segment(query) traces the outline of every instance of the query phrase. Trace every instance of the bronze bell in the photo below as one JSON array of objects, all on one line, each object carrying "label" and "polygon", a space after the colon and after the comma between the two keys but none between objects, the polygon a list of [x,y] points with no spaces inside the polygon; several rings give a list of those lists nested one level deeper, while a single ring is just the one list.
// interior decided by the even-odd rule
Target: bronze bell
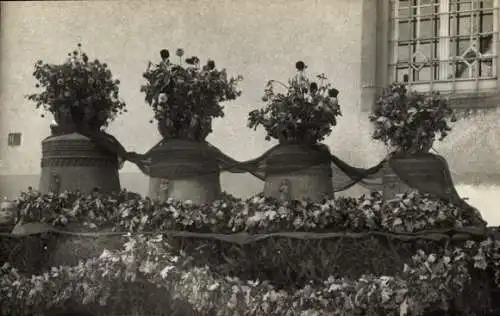
[{"label": "bronze bell", "polygon": [[161,201],[165,200],[168,198],[169,186],[169,181],[166,179],[162,178],[160,181],[160,187],[158,193],[158,199]]},{"label": "bronze bell", "polygon": [[59,194],[61,183],[60,175],[56,173],[53,173],[51,179],[50,188],[50,192],[57,194]]}]

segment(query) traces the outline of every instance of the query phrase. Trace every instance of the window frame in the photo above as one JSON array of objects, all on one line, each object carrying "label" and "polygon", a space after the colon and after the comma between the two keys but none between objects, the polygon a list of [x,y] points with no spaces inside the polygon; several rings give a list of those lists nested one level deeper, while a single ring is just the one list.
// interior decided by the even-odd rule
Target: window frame
[{"label": "window frame", "polygon": [[7,141],[8,145],[8,147],[20,147],[22,144],[22,133],[20,132],[10,132],[12,133],[8,133]]},{"label": "window frame", "polygon": [[[476,91],[480,92],[489,91],[494,91],[498,86],[499,70],[499,12],[500,0],[493,0],[493,37],[492,41],[493,49],[493,53],[488,55],[492,60],[492,66],[494,69],[494,76],[483,78],[476,76],[473,78],[460,78],[442,79],[448,78],[450,67],[439,67],[439,76],[437,80],[434,80],[431,74],[431,80],[421,81],[414,81],[410,80],[407,84],[417,91],[424,92],[435,90],[455,93]],[[379,10],[383,9],[382,16],[386,13],[389,35],[386,42],[388,46],[387,62],[385,64],[387,68],[387,79],[383,81],[394,81],[398,63],[398,44],[401,42],[399,38],[399,0],[391,0],[386,2],[386,9],[380,7],[380,0],[379,1]],[[449,56],[450,42],[454,34],[449,34],[449,17],[453,13],[449,11],[450,0],[440,0],[437,6],[439,10],[437,14],[441,17],[439,23],[439,28],[435,34],[439,36],[440,41],[438,44],[439,56]],[[439,58],[439,64],[453,62],[458,59],[453,56],[451,60]],[[418,39],[410,39],[409,42],[415,41],[420,42]],[[410,61],[408,59],[408,67],[411,68]],[[419,34],[418,23],[417,24],[417,35]],[[472,41],[472,36],[476,34],[470,35],[470,41]],[[475,9],[471,8],[471,12],[475,12]],[[410,60],[415,53],[409,56]]]}]

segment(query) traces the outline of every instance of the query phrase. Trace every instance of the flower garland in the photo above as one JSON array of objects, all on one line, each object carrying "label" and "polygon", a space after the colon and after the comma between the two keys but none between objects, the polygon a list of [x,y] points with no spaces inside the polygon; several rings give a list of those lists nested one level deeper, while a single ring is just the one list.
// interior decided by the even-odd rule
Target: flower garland
[{"label": "flower garland", "polygon": [[423,152],[428,152],[431,148],[438,135],[440,141],[447,137],[448,133],[452,129],[449,125],[449,121],[454,122],[456,119],[450,106],[448,101],[435,92],[429,95],[425,95],[417,92],[410,92],[404,84],[394,83],[384,90],[381,96],[377,101],[372,113],[369,118],[375,127],[372,138],[383,142],[390,147],[391,151],[397,153],[413,154]]},{"label": "flower garland", "polygon": [[161,235],[151,237],[138,236],[130,238],[121,251],[112,252],[105,250],[99,258],[94,258],[73,267],[55,267],[42,275],[27,277],[19,274],[16,269],[6,264],[0,270],[0,295],[2,302],[0,309],[4,315],[26,315],[33,311],[42,311],[50,307],[61,306],[71,298],[81,304],[97,303],[101,305],[110,304],[112,300],[124,299],[113,295],[113,289],[124,284],[135,283],[139,285],[144,280],[166,290],[177,298],[187,301],[200,311],[217,310],[219,315],[392,315],[420,315],[425,311],[434,309],[447,310],[454,298],[458,297],[470,280],[469,264],[481,261],[478,257],[489,259],[482,264],[476,264],[474,268],[483,270],[491,266],[499,267],[500,242],[488,239],[479,243],[469,243],[466,250],[460,248],[441,254],[429,254],[419,251],[405,267],[403,275],[396,277],[366,275],[356,280],[330,277],[321,284],[310,284],[300,289],[278,290],[265,281],[246,281],[212,273],[207,267],[201,268],[191,266],[189,257],[172,255]]},{"label": "flower garland", "polygon": [[41,60],[37,61],[33,75],[37,79],[36,88],[43,88],[43,92],[27,95],[28,99],[36,103],[37,109],[43,106],[44,110],[54,114],[58,124],[64,124],[68,117],[71,123],[78,124],[85,123],[89,127],[97,130],[102,127],[106,127],[117,115],[126,112],[126,104],[119,97],[119,80],[114,78],[107,64],[102,62],[98,59],[91,61],[88,55],[81,50],[81,44],[78,44],[78,48],[69,54],[67,60],[61,64],[51,64],[45,63]]},{"label": "flower garland", "polygon": [[[297,61],[296,66],[297,72],[296,76],[289,80],[289,85],[287,86],[280,82],[272,80],[267,83],[263,100],[268,105],[263,109],[254,110],[250,112],[248,118],[248,127],[256,129],[261,124],[267,132],[266,140],[273,138],[277,139],[281,142],[302,143],[316,143],[321,141],[332,132],[332,126],[337,125],[337,117],[341,115],[340,107],[338,103],[338,90],[332,88],[325,74],[317,75],[317,81],[311,81],[305,74],[306,65],[301,61]],[[286,93],[276,93],[274,90],[276,83],[286,88]]]},{"label": "flower garland", "polygon": [[24,222],[40,221],[61,227],[74,223],[82,224],[91,230],[106,227],[118,231],[135,232],[165,230],[183,230],[195,232],[226,233],[248,232],[253,233],[265,233],[289,231],[338,232],[348,231],[352,232],[377,231],[400,233],[411,233],[425,230],[469,227],[481,220],[481,215],[420,193],[414,191],[385,203],[380,193],[365,195],[357,199],[340,197],[334,200],[325,200],[322,204],[305,201],[282,202],[258,195],[245,201],[226,195],[210,204],[200,206],[188,201],[178,201],[171,199],[163,203],[156,203],[149,199],[143,199],[124,191],[116,195],[104,195],[96,193],[89,195],[66,192],[56,196],[51,194],[43,195],[34,191],[29,191],[22,194],[16,201],[20,216]]}]

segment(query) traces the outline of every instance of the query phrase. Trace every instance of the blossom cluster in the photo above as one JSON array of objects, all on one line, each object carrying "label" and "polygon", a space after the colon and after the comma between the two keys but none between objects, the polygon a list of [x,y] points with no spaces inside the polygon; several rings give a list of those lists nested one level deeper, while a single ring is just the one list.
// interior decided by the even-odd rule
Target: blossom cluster
[{"label": "blossom cluster", "polygon": [[[476,265],[476,269],[483,270],[490,266],[498,266],[500,242],[488,239],[480,243],[469,243],[466,249],[456,248],[435,254],[418,251],[405,266],[403,274],[395,277],[366,275],[354,280],[332,276],[320,283],[312,283],[300,288],[277,289],[265,280],[248,281],[214,273],[207,267],[195,267],[190,264],[190,258],[184,254],[173,254],[160,234],[152,237],[137,236],[130,238],[119,251],[104,250],[100,257],[91,259],[72,267],[55,267],[41,275],[23,276],[6,263],[0,270],[0,295],[2,299],[1,310],[4,315],[26,315],[33,311],[42,311],[48,307],[61,306],[70,301],[85,305],[94,303],[107,306],[113,300],[123,300],[123,292],[114,292],[115,289],[126,284],[136,284],[141,287],[146,283],[153,284],[175,298],[186,301],[199,311],[216,311],[220,315],[418,315],[437,307],[443,310],[448,309],[455,298],[459,297],[471,278],[470,264],[478,261],[479,253],[487,254],[488,259],[485,265]],[[138,297],[128,297],[129,300],[138,301]]]},{"label": "blossom cluster", "polygon": [[[248,127],[256,129],[261,124],[267,132],[266,140],[277,139],[281,142],[297,143],[315,143],[321,141],[332,132],[332,126],[337,125],[337,118],[341,113],[338,101],[338,90],[332,88],[325,74],[318,75],[315,81],[310,80],[305,73],[306,65],[301,61],[296,63],[297,74],[289,80],[288,86],[280,82],[272,80],[267,83],[263,100],[268,105],[264,108],[251,111],[248,118]],[[280,85],[285,88],[286,92],[275,92],[275,84]]]},{"label": "blossom cluster", "polygon": [[68,54],[67,60],[61,64],[44,63],[41,59],[35,63],[33,75],[37,81],[36,86],[44,91],[28,95],[28,99],[36,103],[36,109],[41,108],[55,115],[56,121],[61,119],[65,115],[69,115],[75,124],[87,124],[89,128],[97,129],[107,126],[117,115],[126,112],[126,104],[119,97],[119,80],[114,78],[108,65],[98,59],[90,60],[89,56],[81,50],[81,44],[78,44],[78,48]]},{"label": "blossom cluster", "polygon": [[386,88],[380,97],[377,101],[372,113],[369,118],[374,124],[375,129],[372,135],[373,139],[379,140],[385,143],[394,152],[400,154],[412,154],[429,151],[438,136],[440,141],[447,137],[448,133],[451,129],[449,122],[456,120],[451,107],[447,99],[441,96],[436,92],[432,92],[430,95],[409,91],[404,84],[395,83]]},{"label": "blossom cluster", "polygon": [[[177,49],[176,54],[179,58],[179,63],[171,62],[169,50],[163,49],[160,53],[161,61],[157,64],[149,63],[147,68],[143,75],[147,83],[141,87],[141,92],[145,92],[145,99],[154,112],[154,117],[169,136],[175,137],[184,136],[190,138],[197,138],[204,139],[211,131],[211,119],[224,116],[222,102],[234,100],[240,96],[242,92],[237,89],[237,84],[242,80],[242,76],[228,77],[226,69],[218,70],[213,60],[208,60],[205,65],[201,66],[199,58],[195,56],[184,59],[185,66],[181,65],[184,54],[183,49]],[[183,135],[178,133],[187,133],[190,135]]]},{"label": "blossom cluster", "polygon": [[306,201],[283,202],[258,195],[246,200],[239,199],[226,194],[211,204],[197,205],[189,201],[178,201],[171,199],[161,203],[124,191],[115,195],[107,195],[96,193],[89,195],[78,193],[65,192],[59,195],[47,194],[43,195],[33,190],[22,194],[16,201],[22,222],[41,221],[60,227],[73,223],[82,224],[89,229],[111,228],[117,231],[134,232],[162,230],[181,230],[206,233],[235,233],[239,232],[264,233],[291,231],[337,232],[349,231],[353,232],[380,231],[399,233],[411,233],[423,230],[457,228],[476,226],[483,222],[480,214],[418,192],[411,192],[386,203],[379,192],[357,198],[341,197],[317,203]]}]

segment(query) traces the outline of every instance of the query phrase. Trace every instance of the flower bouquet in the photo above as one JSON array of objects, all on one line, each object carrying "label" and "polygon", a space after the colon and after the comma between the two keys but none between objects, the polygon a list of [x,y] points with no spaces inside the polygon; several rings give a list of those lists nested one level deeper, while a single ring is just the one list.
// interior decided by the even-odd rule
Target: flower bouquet
[{"label": "flower bouquet", "polygon": [[393,154],[410,154],[425,153],[429,152],[437,136],[441,142],[451,130],[449,123],[456,121],[454,113],[447,100],[441,96],[437,92],[433,92],[429,95],[408,91],[404,84],[394,83],[383,91],[382,95],[378,100],[369,119],[376,126],[371,138],[383,141],[390,149]]},{"label": "flower bouquet", "polygon": [[[266,140],[273,138],[278,139],[281,144],[288,143],[313,144],[321,141],[331,133],[332,129],[337,123],[337,116],[341,115],[340,107],[337,100],[338,90],[332,88],[325,75],[321,74],[317,76],[317,81],[310,81],[305,72],[307,66],[299,60],[296,64],[297,73],[286,85],[278,81],[272,80],[267,83],[263,100],[268,105],[263,109],[259,109],[249,112],[248,127],[256,129],[260,124],[267,130]],[[275,83],[284,88],[286,92],[275,92]]]},{"label": "flower bouquet", "polygon": [[195,56],[184,59],[185,67],[183,63],[184,50],[176,49],[176,54],[179,59],[178,63],[171,62],[169,50],[164,49],[160,51],[161,61],[157,64],[149,63],[147,69],[143,74],[148,84],[141,86],[141,92],[145,93],[145,99],[154,112],[154,117],[158,122],[159,130],[163,137],[188,139],[200,141],[205,139],[212,131],[211,127],[212,119],[224,116],[222,102],[234,100],[242,94],[237,88],[238,82],[242,80],[241,76],[229,78],[225,69],[217,69],[214,61],[209,59],[204,66],[200,66],[200,59]]},{"label": "flower bouquet", "polygon": [[50,126],[61,134],[74,132],[82,128],[95,132],[104,128],[119,114],[126,112],[125,103],[119,99],[119,80],[114,79],[111,71],[106,63],[102,63],[97,59],[91,61],[88,55],[81,50],[81,44],[77,44],[78,48],[69,54],[67,60],[61,64],[54,64],[44,63],[41,59],[36,63],[33,75],[37,79],[36,88],[42,88],[43,92],[27,95],[28,100],[36,102],[36,109],[41,108],[53,114],[56,121]]}]

